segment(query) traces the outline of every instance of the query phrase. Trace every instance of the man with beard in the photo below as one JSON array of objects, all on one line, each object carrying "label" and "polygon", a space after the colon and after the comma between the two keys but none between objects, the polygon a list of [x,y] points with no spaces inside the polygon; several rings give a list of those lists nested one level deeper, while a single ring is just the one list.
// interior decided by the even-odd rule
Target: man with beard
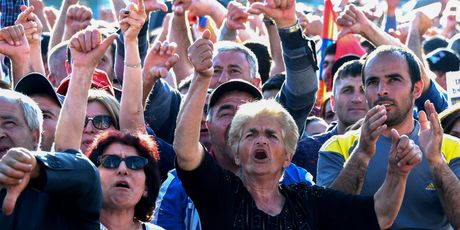
[{"label": "man with beard", "polygon": [[[342,136],[332,137],[321,149],[319,153],[317,183],[338,190],[355,194],[368,195],[373,195],[383,182],[387,169],[388,155],[392,147],[391,142],[390,132],[396,132],[409,137],[410,141],[420,146],[424,154],[422,163],[416,166],[408,178],[406,192],[401,209],[394,223],[393,228],[400,229],[449,229],[451,224],[454,228],[460,227],[460,140],[448,135],[443,135],[439,120],[433,104],[429,100],[425,102],[425,112],[420,112],[418,121],[414,119],[413,112],[415,99],[421,96],[423,88],[420,71],[415,56],[410,52],[402,48],[387,46],[382,46],[370,54],[363,66],[362,79],[366,98],[371,108],[365,117],[361,130],[349,132]],[[405,159],[405,162],[409,163],[416,159]]]}]

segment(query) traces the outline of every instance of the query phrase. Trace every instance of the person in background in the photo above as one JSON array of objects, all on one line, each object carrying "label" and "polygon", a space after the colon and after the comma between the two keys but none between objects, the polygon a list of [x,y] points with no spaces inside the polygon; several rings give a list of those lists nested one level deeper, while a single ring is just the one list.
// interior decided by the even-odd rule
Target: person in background
[{"label": "person in background", "polygon": [[328,125],[322,118],[314,116],[309,116],[307,119],[306,123],[306,127],[305,131],[307,135],[312,136],[320,134],[326,132]]},{"label": "person in background", "polygon": [[444,131],[444,133],[460,138],[460,103],[457,103],[439,114],[439,118]]},{"label": "person in background", "polygon": [[445,90],[447,90],[446,79],[446,73],[451,72],[460,71],[460,58],[451,50],[447,48],[439,48],[426,55],[426,60],[428,64],[430,70],[434,73],[436,78],[434,80]]}]

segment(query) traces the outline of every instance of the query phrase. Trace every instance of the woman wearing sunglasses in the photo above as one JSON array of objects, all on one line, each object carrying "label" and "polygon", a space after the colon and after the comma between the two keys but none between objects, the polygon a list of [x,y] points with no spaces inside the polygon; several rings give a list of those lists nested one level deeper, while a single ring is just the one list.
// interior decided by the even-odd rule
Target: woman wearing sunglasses
[{"label": "woman wearing sunglasses", "polygon": [[92,143],[95,138],[100,134],[105,131],[112,130],[120,130],[119,122],[120,104],[113,96],[109,95],[106,91],[102,90],[90,90],[89,92],[87,105],[86,110],[86,115],[85,119],[81,145],[81,149],[84,154]]},{"label": "woman wearing sunglasses", "polygon": [[160,180],[157,162],[159,157],[157,148],[155,142],[147,135],[116,131],[108,131],[100,135],[94,142],[88,151],[90,160],[98,167],[101,179],[103,198],[103,204],[101,212],[101,229],[114,229],[122,223],[129,223],[121,229],[162,229],[158,227],[147,223],[151,221],[156,198],[158,194],[160,185]]}]

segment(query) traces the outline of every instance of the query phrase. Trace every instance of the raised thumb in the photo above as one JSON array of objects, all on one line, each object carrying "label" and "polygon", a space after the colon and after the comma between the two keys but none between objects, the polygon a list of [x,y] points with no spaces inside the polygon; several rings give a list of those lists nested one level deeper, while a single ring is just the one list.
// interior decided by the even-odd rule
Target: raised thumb
[{"label": "raised thumb", "polygon": [[202,37],[204,39],[205,39],[209,40],[211,36],[211,32],[207,29],[203,32]]}]

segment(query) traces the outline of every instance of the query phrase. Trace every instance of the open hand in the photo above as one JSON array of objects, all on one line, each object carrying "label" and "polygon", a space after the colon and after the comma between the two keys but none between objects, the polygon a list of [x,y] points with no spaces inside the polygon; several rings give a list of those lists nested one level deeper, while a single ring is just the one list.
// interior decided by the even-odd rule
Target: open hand
[{"label": "open hand", "polygon": [[427,159],[430,164],[444,163],[445,161],[441,151],[443,136],[443,128],[442,128],[436,111],[434,105],[430,101],[426,101],[424,105],[426,110],[419,112],[420,132],[419,141],[420,139],[420,145]]},{"label": "open hand", "polygon": [[387,127],[385,123],[387,118],[385,106],[377,105],[369,110],[366,115],[364,119],[363,123],[361,127],[361,135],[357,147],[358,151],[362,152],[366,154],[371,158],[375,153],[376,147],[376,143],[381,134]]}]

